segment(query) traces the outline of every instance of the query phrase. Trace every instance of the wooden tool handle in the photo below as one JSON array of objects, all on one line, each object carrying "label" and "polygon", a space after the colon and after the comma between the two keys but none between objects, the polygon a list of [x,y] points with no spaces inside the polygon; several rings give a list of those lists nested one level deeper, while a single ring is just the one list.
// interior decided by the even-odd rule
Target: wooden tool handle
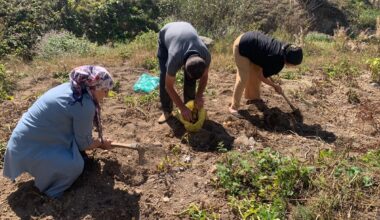
[{"label": "wooden tool handle", "polygon": [[284,93],[281,93],[281,94],[289,105],[294,112],[296,109],[291,103],[287,97],[286,97]]},{"label": "wooden tool handle", "polygon": [[112,147],[121,148],[125,148],[129,149],[138,150],[138,144],[136,143],[129,143],[131,144],[124,143],[112,142],[111,145]]}]

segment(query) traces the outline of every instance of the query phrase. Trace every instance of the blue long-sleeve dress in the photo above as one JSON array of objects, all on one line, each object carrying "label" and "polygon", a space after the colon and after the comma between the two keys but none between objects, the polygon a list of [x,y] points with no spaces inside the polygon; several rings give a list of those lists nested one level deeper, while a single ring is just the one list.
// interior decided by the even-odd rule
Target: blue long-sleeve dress
[{"label": "blue long-sleeve dress", "polygon": [[70,84],[65,83],[51,89],[42,95],[28,110],[22,117],[15,128],[7,145],[5,156],[3,175],[13,180],[24,172],[30,173],[34,178],[36,187],[41,191],[51,197],[58,197],[62,195],[65,190],[69,188],[82,172],[84,166],[84,162],[80,152],[86,149],[92,142],[92,136],[93,120],[95,113],[95,105],[88,94],[84,94],[82,101],[73,103],[74,99]]}]

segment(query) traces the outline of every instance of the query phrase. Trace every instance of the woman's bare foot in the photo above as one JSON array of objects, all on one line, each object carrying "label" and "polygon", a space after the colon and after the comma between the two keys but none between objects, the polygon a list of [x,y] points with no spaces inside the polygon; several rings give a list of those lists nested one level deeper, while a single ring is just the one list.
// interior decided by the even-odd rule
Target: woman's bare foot
[{"label": "woman's bare foot", "polygon": [[231,107],[229,107],[229,112],[232,114],[237,114],[238,112],[239,111]]}]

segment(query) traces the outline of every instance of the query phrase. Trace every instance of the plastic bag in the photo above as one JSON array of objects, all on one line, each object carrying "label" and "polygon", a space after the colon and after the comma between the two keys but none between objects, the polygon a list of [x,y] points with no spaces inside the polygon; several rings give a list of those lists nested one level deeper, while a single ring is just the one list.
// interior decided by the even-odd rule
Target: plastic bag
[{"label": "plastic bag", "polygon": [[[206,110],[203,108],[197,110],[198,118],[197,116],[198,120],[194,123],[192,123],[184,119],[181,114],[178,110],[177,117],[183,124],[186,130],[190,132],[195,132],[199,131],[202,127],[207,116]],[[195,105],[193,100],[190,101],[186,103],[186,105],[191,111],[194,111]]]},{"label": "plastic bag", "polygon": [[136,92],[143,92],[148,93],[154,90],[159,84],[159,77],[149,75],[148,73],[143,73],[139,78],[137,82],[134,84],[133,89]]}]

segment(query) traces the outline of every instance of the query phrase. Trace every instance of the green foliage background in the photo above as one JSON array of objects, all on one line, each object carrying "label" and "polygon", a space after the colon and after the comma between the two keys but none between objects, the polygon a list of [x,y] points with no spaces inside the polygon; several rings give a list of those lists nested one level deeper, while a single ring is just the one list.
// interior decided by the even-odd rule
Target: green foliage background
[{"label": "green foliage background", "polygon": [[[190,22],[197,28],[200,33],[218,39],[249,30],[257,29],[267,32],[274,32],[280,30],[293,34],[311,27],[312,19],[300,5],[294,4],[287,0],[270,1],[222,0],[212,0],[206,1],[194,0],[72,0],[0,0],[0,57],[14,54],[30,60],[35,54],[34,47],[44,34],[53,30],[60,31],[65,30],[71,32],[77,37],[85,37],[91,41],[100,44],[130,41],[136,36],[149,30],[157,31],[165,22],[177,20],[185,20]],[[330,0],[334,4],[347,15],[350,24],[350,28],[354,33],[367,29],[375,29],[376,23],[376,17],[380,15],[379,9],[371,5],[368,1],[358,0],[341,1],[337,0]]]}]

